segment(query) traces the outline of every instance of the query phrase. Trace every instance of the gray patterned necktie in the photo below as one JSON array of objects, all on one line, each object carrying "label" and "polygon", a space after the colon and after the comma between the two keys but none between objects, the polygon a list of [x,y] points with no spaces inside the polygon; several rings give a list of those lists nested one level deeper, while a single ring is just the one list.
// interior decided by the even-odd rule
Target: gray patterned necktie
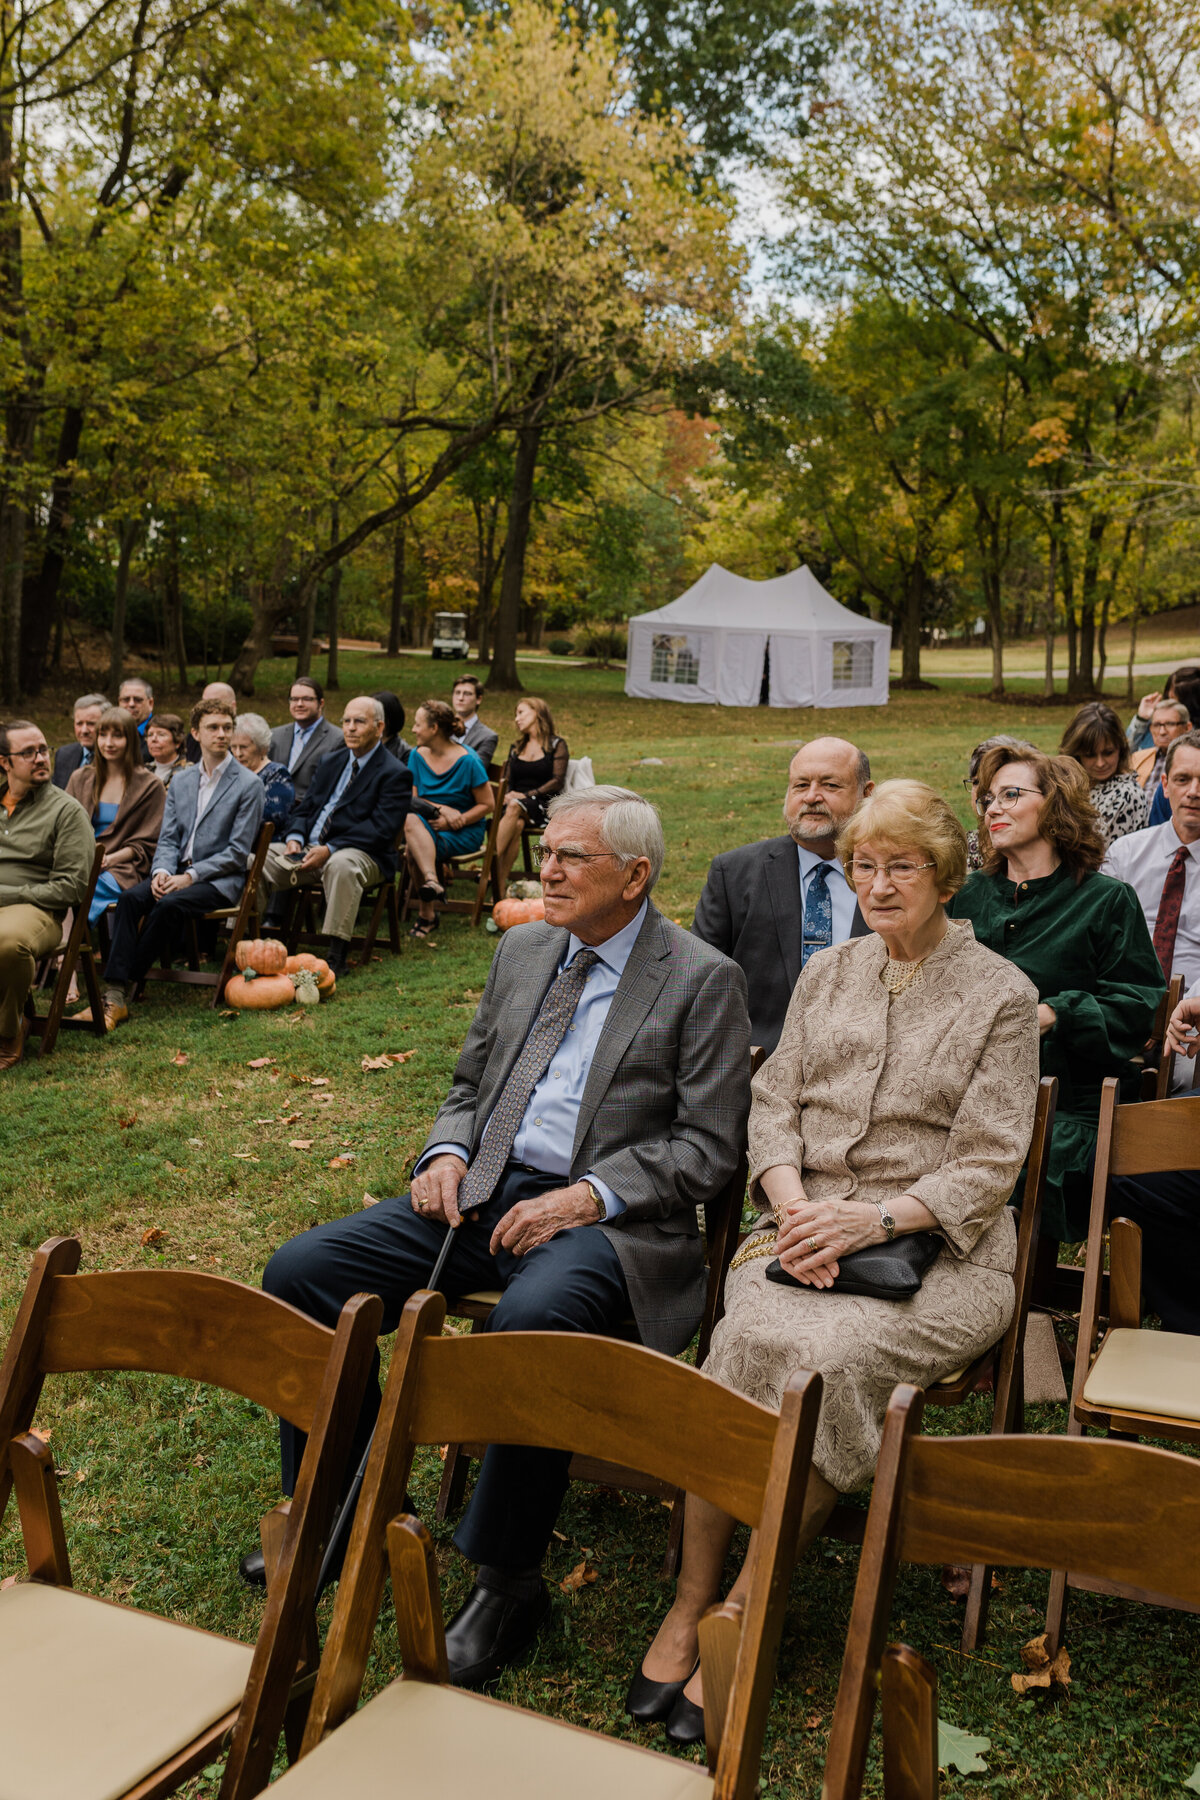
[{"label": "gray patterned necktie", "polygon": [[532,1094],[546,1072],[570,1025],[590,970],[599,959],[595,951],[583,947],[550,988],[522,1050],[501,1091],[479,1150],[460,1185],[458,1201],[461,1212],[484,1205],[490,1198],[506,1165]]}]

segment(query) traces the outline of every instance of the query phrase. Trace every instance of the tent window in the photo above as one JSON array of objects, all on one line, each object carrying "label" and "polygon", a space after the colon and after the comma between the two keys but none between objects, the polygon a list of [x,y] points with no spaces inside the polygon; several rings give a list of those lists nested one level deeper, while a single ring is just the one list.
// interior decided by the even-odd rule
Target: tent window
[{"label": "tent window", "polygon": [[832,684],[834,688],[863,688],[872,686],[874,644],[869,640],[835,641],[832,646]]},{"label": "tent window", "polygon": [[699,640],[685,635],[660,634],[654,634],[653,641],[650,680],[655,683],[683,685],[699,685]]}]

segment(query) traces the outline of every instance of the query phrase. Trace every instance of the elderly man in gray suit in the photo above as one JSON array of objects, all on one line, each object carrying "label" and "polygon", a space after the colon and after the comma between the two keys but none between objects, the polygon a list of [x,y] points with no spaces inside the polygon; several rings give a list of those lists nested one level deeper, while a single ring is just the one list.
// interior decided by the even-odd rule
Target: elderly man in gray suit
[{"label": "elderly man in gray suit", "polygon": [[[649,899],[665,854],[655,808],[628,789],[599,786],[556,798],[550,809],[541,855],[546,918],[503,935],[448,1093],[416,1166],[409,1194],[306,1232],[280,1248],[267,1267],[263,1286],[323,1322],[333,1322],[347,1297],[365,1288],[384,1297],[384,1331],[394,1330],[406,1298],[426,1283],[448,1226],[458,1229],[442,1284],[448,1295],[494,1286],[503,1292],[486,1328],[615,1332],[632,1316],[643,1344],[673,1355],[684,1349],[700,1321],[706,1281],[695,1208],[714,1197],[733,1175],[749,1108],[749,1030],[744,977],[735,963],[663,917]],[[541,1567],[565,1488],[569,1458],[552,1450],[492,1446],[454,1542],[479,1567],[475,1589],[446,1631],[451,1679],[466,1687],[487,1683],[531,1644],[550,1610]],[[350,1465],[356,1466],[374,1423],[379,1393],[371,1383]],[[283,1426],[284,1485],[289,1491],[300,1461],[298,1434]],[[262,1560],[251,1555],[242,1566],[247,1580],[259,1576]]]},{"label": "elderly man in gray suit", "polygon": [[233,758],[229,749],[235,720],[226,702],[212,698],[199,700],[191,712],[191,728],[200,746],[201,761],[176,775],[168,789],[163,822],[149,878],[126,890],[117,903],[111,946],[105,969],[104,1018],[108,1030],[127,1020],[137,983],[172,944],[183,920],[238,901],[263,815],[265,790],[259,777]]}]

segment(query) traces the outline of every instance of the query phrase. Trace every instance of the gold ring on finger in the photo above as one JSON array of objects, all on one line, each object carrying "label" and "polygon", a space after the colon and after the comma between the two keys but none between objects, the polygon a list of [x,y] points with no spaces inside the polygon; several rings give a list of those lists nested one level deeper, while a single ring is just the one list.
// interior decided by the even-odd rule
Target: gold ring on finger
[{"label": "gold ring on finger", "polygon": [[817,1253],[820,1247],[817,1240],[811,1236],[807,1241],[808,1248],[813,1254]]}]

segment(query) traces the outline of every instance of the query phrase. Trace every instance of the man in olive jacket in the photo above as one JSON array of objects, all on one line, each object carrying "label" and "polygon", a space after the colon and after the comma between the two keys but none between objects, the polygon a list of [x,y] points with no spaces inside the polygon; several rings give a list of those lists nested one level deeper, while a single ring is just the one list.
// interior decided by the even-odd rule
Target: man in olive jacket
[{"label": "man in olive jacket", "polygon": [[28,720],[15,720],[0,728],[0,1071],[19,1063],[29,1030],[24,1011],[37,963],[60,943],[63,918],[68,908],[79,905],[86,895],[95,849],[92,827],[81,805],[53,785],[50,752],[40,728]]}]

